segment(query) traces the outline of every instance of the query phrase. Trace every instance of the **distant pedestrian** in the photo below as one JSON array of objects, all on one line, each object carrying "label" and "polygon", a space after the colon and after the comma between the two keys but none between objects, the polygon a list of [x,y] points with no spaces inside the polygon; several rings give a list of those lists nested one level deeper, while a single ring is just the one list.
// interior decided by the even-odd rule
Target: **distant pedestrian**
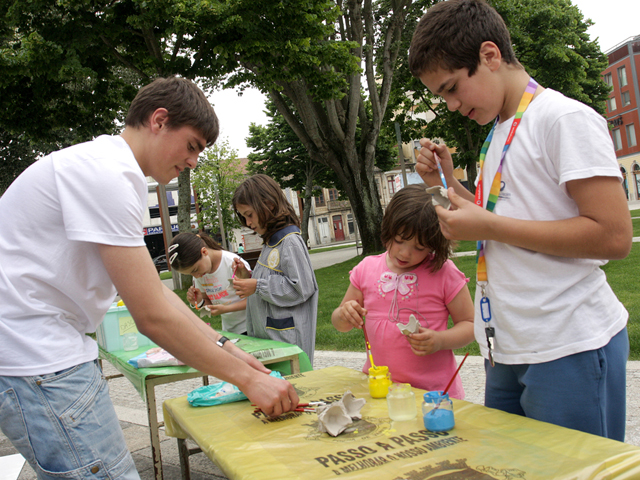
[{"label": "distant pedestrian", "polygon": [[250,228],[263,238],[263,248],[251,276],[242,262],[236,260],[236,278],[232,284],[242,299],[247,297],[247,330],[249,335],[261,338],[269,338],[297,345],[306,353],[313,364],[317,318],[318,287],[308,251],[301,235],[298,217],[277,183],[266,175],[259,174],[248,178],[236,190],[233,197],[233,205],[242,224]]},{"label": "distant pedestrian", "polygon": [[238,247],[238,252],[239,254],[244,253],[245,250],[243,245],[241,242]]}]

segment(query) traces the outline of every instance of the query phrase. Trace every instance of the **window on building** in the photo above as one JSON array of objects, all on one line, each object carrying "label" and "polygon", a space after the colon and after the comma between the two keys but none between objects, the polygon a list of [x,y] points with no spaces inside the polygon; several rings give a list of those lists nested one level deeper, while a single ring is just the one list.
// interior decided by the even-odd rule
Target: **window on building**
[{"label": "window on building", "polygon": [[628,91],[624,91],[626,92],[622,92],[621,95],[622,105],[623,107],[628,105],[631,103],[630,96],[630,92]]},{"label": "window on building", "polygon": [[323,192],[320,192],[320,194],[314,198],[315,204],[316,207],[325,206],[325,200]]},{"label": "window on building", "polygon": [[612,77],[611,73],[608,73],[604,75],[603,79],[606,84],[611,87],[613,86]]},{"label": "window on building", "polygon": [[612,132],[614,147],[616,151],[621,149],[622,145],[620,129],[616,129],[612,131]]},{"label": "window on building", "polygon": [[387,178],[389,194],[391,197],[395,192],[395,180],[393,176],[388,176]]},{"label": "window on building", "polygon": [[338,200],[339,194],[338,190],[336,189],[329,189],[329,200],[332,201]]},{"label": "window on building", "polygon": [[347,216],[348,229],[349,235],[353,235],[355,231],[355,227],[354,223],[353,214],[349,213]]},{"label": "window on building", "polygon": [[619,84],[620,88],[625,86],[628,84],[627,80],[626,69],[625,65],[617,69]]},{"label": "window on building", "polygon": [[612,97],[607,100],[607,103],[609,111],[610,112],[611,112],[615,111],[617,107],[615,97]]},{"label": "window on building", "polygon": [[635,127],[634,124],[631,124],[626,126],[627,141],[627,146],[629,147],[633,147],[637,145],[636,135],[635,131]]}]

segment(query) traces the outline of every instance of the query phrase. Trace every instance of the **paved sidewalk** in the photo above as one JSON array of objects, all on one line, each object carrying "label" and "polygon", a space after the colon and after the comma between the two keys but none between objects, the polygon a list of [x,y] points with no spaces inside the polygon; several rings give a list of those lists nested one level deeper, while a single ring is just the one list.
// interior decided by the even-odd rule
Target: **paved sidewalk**
[{"label": "paved sidewalk", "polygon": [[[153,467],[151,458],[150,439],[145,405],[140,396],[128,380],[121,378],[109,381],[110,394],[120,420],[126,440],[140,474],[142,480],[153,480]],[[640,362],[628,362],[627,377],[627,435],[626,442],[640,447]],[[482,404],[484,395],[484,370],[482,358],[469,356],[460,372],[466,393],[466,400],[475,403]],[[316,351],[314,361],[314,369],[337,365],[360,370],[365,360],[365,352],[348,352]],[[160,434],[164,474],[165,480],[177,480],[181,479],[176,439],[165,436],[162,428]],[[217,479],[223,480],[227,478],[203,453],[190,456],[191,474],[192,480]],[[193,379],[155,387],[159,408],[159,418],[162,419],[161,403],[166,399],[182,396],[201,385],[200,379]],[[15,454],[15,450],[5,437],[0,432],[0,457]],[[25,465],[17,480],[35,480],[36,476],[30,466]],[[107,362],[103,362],[106,376],[118,372]],[[4,473],[0,471],[0,480]],[[463,357],[458,357],[458,363]]]}]

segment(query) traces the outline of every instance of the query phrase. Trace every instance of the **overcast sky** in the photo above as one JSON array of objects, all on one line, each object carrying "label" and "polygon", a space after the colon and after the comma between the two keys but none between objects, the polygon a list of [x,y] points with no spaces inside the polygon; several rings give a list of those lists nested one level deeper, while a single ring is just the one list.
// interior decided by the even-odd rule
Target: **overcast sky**
[{"label": "overcast sky", "polygon": [[[590,18],[595,23],[588,31],[592,39],[597,38],[603,53],[629,37],[640,35],[640,0],[571,0],[580,9],[586,19]],[[249,126],[251,122],[262,125],[267,124],[267,118],[263,111],[265,98],[260,92],[254,89],[247,89],[240,97],[234,90],[228,90],[217,92],[210,97],[219,118],[221,127],[220,139],[227,137],[230,147],[238,152],[239,157],[246,157],[251,151],[246,145],[245,139],[249,134]]]}]

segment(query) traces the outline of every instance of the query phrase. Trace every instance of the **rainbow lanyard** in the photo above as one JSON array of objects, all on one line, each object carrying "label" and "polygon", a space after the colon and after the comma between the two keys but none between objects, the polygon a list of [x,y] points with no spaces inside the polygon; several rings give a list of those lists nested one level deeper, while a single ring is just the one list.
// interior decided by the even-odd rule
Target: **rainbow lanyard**
[{"label": "rainbow lanyard", "polygon": [[[531,78],[521,99],[501,155],[500,163],[492,183],[486,207],[488,211],[493,212],[500,193],[503,162],[524,113],[531,101],[538,85],[535,79]],[[475,204],[482,207],[483,199],[483,181],[482,174],[485,157],[491,143],[495,128],[499,120],[498,116],[481,149],[479,157],[479,171],[478,182],[475,195]],[[484,241],[477,241],[477,282],[487,282],[486,262],[484,256]]]},{"label": "rainbow lanyard", "polygon": [[[519,104],[502,152],[499,165],[491,186],[486,207],[488,211],[493,212],[500,193],[502,169],[504,159],[525,111],[529,105],[538,86],[537,82],[531,77]],[[486,286],[488,281],[484,251],[484,241],[480,240],[477,243],[477,284],[481,289],[482,297],[480,301],[481,316],[484,323],[487,342],[489,359],[491,366],[495,365],[493,357],[493,346],[495,335],[495,328],[489,325],[492,318],[489,299],[486,295]],[[483,199],[483,183],[482,174],[484,162],[496,127],[499,121],[498,116],[481,149],[479,157],[479,172],[475,198],[475,204],[482,207]]]}]

